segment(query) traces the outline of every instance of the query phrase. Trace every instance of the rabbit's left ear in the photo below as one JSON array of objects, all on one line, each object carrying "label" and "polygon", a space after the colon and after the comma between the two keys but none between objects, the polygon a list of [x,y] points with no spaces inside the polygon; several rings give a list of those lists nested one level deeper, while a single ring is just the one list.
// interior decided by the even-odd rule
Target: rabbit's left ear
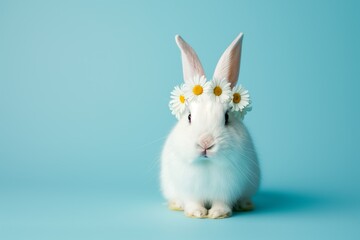
[{"label": "rabbit's left ear", "polygon": [[225,51],[219,60],[214,73],[213,79],[218,79],[220,80],[225,79],[229,81],[231,85],[231,88],[235,86],[238,80],[240,66],[241,54],[242,43],[243,37],[243,33],[240,33],[238,36],[230,45]]},{"label": "rabbit's left ear", "polygon": [[185,83],[189,81],[194,77],[196,76],[200,76],[200,77],[205,75],[204,72],[202,65],[196,53],[191,46],[187,43],[178,35],[176,35],[175,38],[176,42],[178,46],[181,51],[182,62],[183,68],[183,73],[184,81]]}]

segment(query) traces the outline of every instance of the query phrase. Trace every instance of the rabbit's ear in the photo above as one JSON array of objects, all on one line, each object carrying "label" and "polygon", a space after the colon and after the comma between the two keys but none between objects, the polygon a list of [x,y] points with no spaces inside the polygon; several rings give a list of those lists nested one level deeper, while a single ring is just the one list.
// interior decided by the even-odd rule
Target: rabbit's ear
[{"label": "rabbit's ear", "polygon": [[181,51],[183,70],[184,83],[188,81],[196,75],[201,76],[205,75],[204,72],[203,68],[199,60],[197,55],[190,45],[189,45],[178,35],[176,35],[175,38],[177,44]]},{"label": "rabbit's ear", "polygon": [[230,45],[225,51],[219,60],[214,73],[213,79],[227,79],[230,83],[232,88],[233,87],[235,86],[238,80],[240,65],[241,52],[243,36],[243,33],[240,33],[237,37]]}]

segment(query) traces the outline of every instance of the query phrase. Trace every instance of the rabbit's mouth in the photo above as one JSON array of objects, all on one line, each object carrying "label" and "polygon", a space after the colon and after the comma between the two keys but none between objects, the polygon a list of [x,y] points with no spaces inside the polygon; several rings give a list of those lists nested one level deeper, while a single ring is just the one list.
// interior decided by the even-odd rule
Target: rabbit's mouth
[{"label": "rabbit's mouth", "polygon": [[210,162],[211,158],[208,157],[210,156],[201,154],[199,156],[194,159],[193,163],[198,164],[204,164]]},{"label": "rabbit's mouth", "polygon": [[201,158],[205,158],[205,159],[212,155],[213,153],[213,149],[215,144],[213,143],[211,144],[204,144],[206,145],[201,144],[197,144],[197,148],[200,156]]},{"label": "rabbit's mouth", "polygon": [[201,152],[201,157],[206,158],[208,158],[208,153],[206,149],[205,150]]},{"label": "rabbit's mouth", "polygon": [[214,151],[210,148],[206,148],[208,149],[201,149],[199,153],[200,157],[200,158],[207,159],[212,158],[210,157],[214,156],[215,152],[216,151]]}]

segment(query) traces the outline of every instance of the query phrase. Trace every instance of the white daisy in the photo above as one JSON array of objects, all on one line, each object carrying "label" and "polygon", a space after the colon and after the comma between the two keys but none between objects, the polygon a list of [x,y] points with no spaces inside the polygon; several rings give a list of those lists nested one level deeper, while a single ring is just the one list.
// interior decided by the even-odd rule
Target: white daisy
[{"label": "white daisy", "polygon": [[248,91],[249,90],[244,89],[241,85],[233,88],[232,93],[232,99],[230,102],[230,106],[232,111],[241,111],[250,104],[250,97]]},{"label": "white daisy", "polygon": [[186,100],[184,92],[184,85],[180,85],[182,86],[176,86],[172,92],[171,93],[171,99],[169,105],[171,111],[173,115],[175,115],[178,120],[186,110]]},{"label": "white daisy", "polygon": [[208,94],[212,97],[210,98],[213,99],[218,102],[224,103],[228,102],[231,98],[232,94],[230,86],[230,83],[225,79],[222,80],[214,79],[213,80],[209,82]]},{"label": "white daisy", "polygon": [[208,91],[208,84],[206,81],[206,80],[205,76],[195,76],[195,77],[189,80],[184,86],[185,97],[190,101],[195,100],[199,100],[203,95],[205,93]]}]

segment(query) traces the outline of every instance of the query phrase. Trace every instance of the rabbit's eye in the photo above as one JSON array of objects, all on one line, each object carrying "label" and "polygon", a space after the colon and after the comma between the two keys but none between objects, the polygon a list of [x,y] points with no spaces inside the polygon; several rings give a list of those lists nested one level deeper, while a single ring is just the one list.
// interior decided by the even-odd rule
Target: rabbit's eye
[{"label": "rabbit's eye", "polygon": [[229,116],[227,112],[225,114],[225,125],[228,125]]},{"label": "rabbit's eye", "polygon": [[190,124],[191,122],[191,112],[188,116],[188,120]]}]

